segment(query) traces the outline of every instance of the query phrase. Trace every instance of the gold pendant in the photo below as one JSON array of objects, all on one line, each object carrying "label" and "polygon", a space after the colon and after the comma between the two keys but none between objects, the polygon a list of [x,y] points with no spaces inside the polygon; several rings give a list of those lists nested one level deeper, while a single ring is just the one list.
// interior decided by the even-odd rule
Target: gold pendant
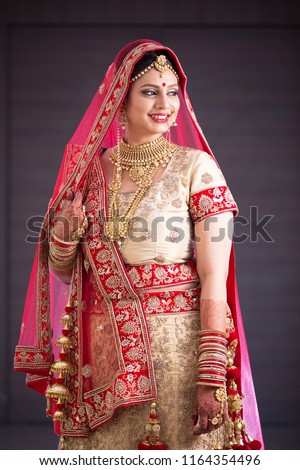
[{"label": "gold pendant", "polygon": [[136,182],[142,179],[145,174],[145,168],[135,166],[137,167],[132,167],[129,171],[129,175],[131,179],[135,182]]}]

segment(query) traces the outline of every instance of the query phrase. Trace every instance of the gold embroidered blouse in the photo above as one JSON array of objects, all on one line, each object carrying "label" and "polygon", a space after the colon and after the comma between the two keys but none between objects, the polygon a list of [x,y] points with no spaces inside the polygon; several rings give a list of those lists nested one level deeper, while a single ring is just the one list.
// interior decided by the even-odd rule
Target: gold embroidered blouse
[{"label": "gold embroidered blouse", "polygon": [[[127,236],[121,247],[122,254],[125,264],[132,265],[140,265],[150,263],[167,264],[182,263],[189,259],[193,256],[193,224],[205,217],[229,210],[237,213],[237,207],[227,186],[224,176],[213,158],[207,152],[183,147],[178,147],[161,177],[150,187],[137,209]],[[120,194],[120,216],[124,213],[133,198],[133,192]]]}]

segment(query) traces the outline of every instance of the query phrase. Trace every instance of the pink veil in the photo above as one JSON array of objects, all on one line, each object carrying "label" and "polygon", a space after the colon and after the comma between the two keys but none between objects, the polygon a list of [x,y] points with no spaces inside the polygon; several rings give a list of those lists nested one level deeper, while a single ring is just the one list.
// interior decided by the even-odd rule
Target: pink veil
[{"label": "pink veil", "polygon": [[[26,298],[20,337],[15,356],[15,370],[27,372],[27,385],[42,393],[46,391],[49,370],[52,363],[58,356],[58,349],[54,344],[53,337],[57,337],[61,328],[56,312],[63,312],[69,293],[69,287],[59,282],[48,270],[48,235],[54,213],[66,196],[68,189],[75,190],[80,187],[94,158],[98,153],[100,147],[108,148],[117,145],[117,129],[116,116],[130,85],[129,79],[135,64],[146,52],[156,50],[165,50],[176,67],[180,77],[180,90],[179,95],[181,104],[177,119],[177,127],[171,128],[171,140],[177,144],[206,151],[215,159],[196,118],[186,90],[186,77],[177,57],[172,50],[152,40],[143,39],[126,45],[118,54],[108,69],[104,78],[74,134],[66,146],[58,176],[41,231],[37,247]],[[240,388],[244,396],[243,403],[243,415],[249,434],[262,443],[262,435],[251,370],[236,283],[234,249],[232,248],[227,286],[228,300],[239,336],[239,354],[241,371]]]}]

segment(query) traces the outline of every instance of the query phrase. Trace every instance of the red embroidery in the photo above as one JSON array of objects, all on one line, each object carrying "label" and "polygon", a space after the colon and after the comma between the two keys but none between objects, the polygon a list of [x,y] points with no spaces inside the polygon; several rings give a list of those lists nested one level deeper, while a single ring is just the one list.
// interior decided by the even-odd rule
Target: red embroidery
[{"label": "red embroidery", "polygon": [[190,212],[195,223],[196,222],[200,221],[209,216],[223,212],[228,211],[233,211],[236,216],[238,212],[238,208],[228,187],[226,186],[219,186],[213,188],[207,189],[195,194],[190,197]]},{"label": "red embroidery", "polygon": [[184,283],[195,280],[198,280],[198,275],[194,261],[190,260],[185,263],[171,264],[167,265],[149,264],[133,266],[133,265],[127,267],[128,274],[133,284],[137,288],[152,288],[156,286],[177,286]]}]

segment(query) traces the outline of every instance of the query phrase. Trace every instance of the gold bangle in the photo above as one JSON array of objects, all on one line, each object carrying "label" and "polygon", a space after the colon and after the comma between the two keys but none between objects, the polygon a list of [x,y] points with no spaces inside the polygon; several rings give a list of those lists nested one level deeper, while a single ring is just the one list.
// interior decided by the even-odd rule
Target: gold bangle
[{"label": "gold bangle", "polygon": [[55,270],[60,271],[66,271],[73,267],[74,262],[75,258],[73,259],[68,263],[60,264],[54,259],[49,255],[48,259],[49,263]]},{"label": "gold bangle", "polygon": [[77,245],[78,243],[78,241],[77,241],[69,240],[71,241],[66,241],[62,239],[61,239],[54,234],[54,230],[52,229],[50,233],[51,237],[58,242],[64,245]]},{"label": "gold bangle", "polygon": [[219,388],[222,386],[219,384],[207,382],[203,382],[200,380],[196,382],[196,386],[197,385],[212,386],[218,388]]},{"label": "gold bangle", "polygon": [[200,336],[205,333],[213,333],[220,334],[226,338],[230,337],[229,336],[229,335],[225,330],[225,332],[220,330],[210,329],[199,330]]}]

